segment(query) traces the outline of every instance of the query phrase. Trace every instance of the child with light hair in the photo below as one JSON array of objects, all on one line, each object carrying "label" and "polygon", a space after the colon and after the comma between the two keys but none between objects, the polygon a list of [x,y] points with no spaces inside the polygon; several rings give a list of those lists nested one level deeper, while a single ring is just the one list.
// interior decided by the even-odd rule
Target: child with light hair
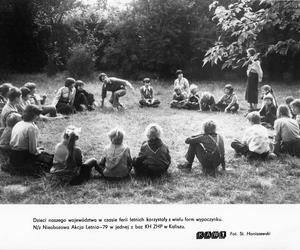
[{"label": "child with light hair", "polygon": [[291,104],[291,106],[293,114],[295,114],[295,118],[300,128],[300,99],[298,99],[294,100]]},{"label": "child with light hair", "polygon": [[171,162],[171,158],[168,147],[161,139],[162,133],[163,133],[162,128],[157,124],[153,123],[149,124],[145,130],[145,133],[147,137],[147,141],[143,142],[138,157],[133,159],[133,165],[136,175],[140,176],[153,177],[151,178],[158,177],[167,172]]},{"label": "child with light hair", "polygon": [[78,128],[70,124],[65,130],[62,137],[62,141],[55,146],[55,151],[53,161],[53,165],[50,170],[51,176],[51,182],[52,186],[79,185],[86,181],[90,179],[91,169],[98,166],[96,159],[93,158],[89,159],[83,163],[83,158],[82,154],[81,149],[76,146],[76,142],[79,138],[81,130],[81,128]]},{"label": "child with light hair", "polygon": [[195,155],[201,164],[205,175],[209,175],[215,177],[217,171],[220,164],[222,165],[223,170],[225,170],[225,157],[224,142],[222,136],[216,133],[216,125],[214,121],[210,120],[203,123],[203,133],[190,137],[186,139],[185,143],[189,145],[187,153],[185,157],[187,162],[178,165],[178,168],[184,170],[191,170],[194,161]]},{"label": "child with light hair", "polygon": [[188,97],[188,99],[184,106],[184,108],[192,110],[199,110],[199,104],[200,96],[198,94],[198,88],[195,84],[191,84],[190,87],[190,93]]},{"label": "child with light hair", "polygon": [[200,110],[203,111],[215,111],[215,99],[213,95],[209,92],[205,91],[207,92],[203,92],[203,93],[200,100]]},{"label": "child with light hair", "polygon": [[182,92],[180,88],[181,87],[175,87],[174,90],[173,99],[170,104],[171,109],[172,108],[176,108],[179,109],[183,108],[186,102],[186,98],[184,94]]},{"label": "child with light hair", "polygon": [[113,128],[108,134],[109,140],[110,138],[111,143],[104,148],[104,151],[97,170],[105,179],[112,180],[120,180],[128,177],[132,168],[132,160],[129,147],[125,144],[123,142],[125,134],[124,130],[117,128]]},{"label": "child with light hair", "polygon": [[235,139],[230,146],[235,150],[237,154],[240,154],[245,156],[251,160],[257,159],[266,160],[270,154],[270,144],[268,135],[268,131],[265,127],[260,124],[261,118],[259,112],[252,112],[247,115],[247,119],[251,126],[245,130],[243,137],[241,141]]}]

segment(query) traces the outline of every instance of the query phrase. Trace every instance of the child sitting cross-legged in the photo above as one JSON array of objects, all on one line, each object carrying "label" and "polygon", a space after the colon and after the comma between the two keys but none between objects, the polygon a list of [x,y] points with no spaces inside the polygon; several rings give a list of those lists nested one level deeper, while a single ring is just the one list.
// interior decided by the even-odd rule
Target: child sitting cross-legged
[{"label": "child sitting cross-legged", "polygon": [[263,106],[262,107],[259,112],[259,114],[261,117],[261,124],[267,128],[273,128],[275,120],[276,120],[276,115],[277,109],[273,102],[274,100],[272,96],[273,95],[268,94],[266,95],[265,95],[263,100],[264,102]]},{"label": "child sitting cross-legged", "polygon": [[141,176],[156,177],[160,176],[166,172],[170,165],[171,159],[168,147],[162,142],[161,137],[162,133],[162,129],[159,125],[155,124],[150,124],[146,129],[146,133],[148,140],[143,143],[140,150],[138,157],[133,159],[133,165],[136,175]]},{"label": "child sitting cross-legged", "polygon": [[224,143],[223,139],[220,135],[216,133],[216,125],[214,121],[208,121],[203,123],[203,127],[204,133],[187,138],[185,142],[187,144],[189,144],[188,150],[186,156],[186,162],[178,165],[178,168],[184,170],[191,170],[192,165],[195,157],[196,156],[201,164],[205,175],[209,175],[215,177],[219,165],[221,164],[225,171],[225,158]]},{"label": "child sitting cross-legged", "polygon": [[85,110],[92,111],[94,110],[94,101],[95,103],[94,95],[91,93],[87,92],[84,88],[85,83],[83,81],[79,80],[78,79],[75,83],[76,95],[75,93],[74,105],[75,109],[80,112]]},{"label": "child sitting cross-legged", "polygon": [[277,108],[278,106],[277,101],[275,97],[274,92],[271,86],[269,85],[263,85],[261,88],[262,94],[262,98],[261,98],[263,101],[265,96],[269,96],[272,97],[274,106]]},{"label": "child sitting cross-legged", "polygon": [[216,107],[219,111],[223,111],[228,112],[235,113],[238,111],[239,107],[237,95],[234,93],[234,89],[231,84],[227,84],[224,88],[224,94],[216,105]]},{"label": "child sitting cross-legged", "polygon": [[93,167],[98,167],[96,159],[92,158],[88,160],[83,163],[82,158],[82,153],[80,149],[76,146],[76,142],[79,138],[79,134],[81,129],[74,126],[68,126],[65,130],[63,134],[62,141],[55,146],[55,150],[53,162],[53,167],[50,169],[51,177],[50,181],[52,186],[79,185],[86,181],[90,179],[90,174]]},{"label": "child sitting cross-legged", "polygon": [[215,101],[214,97],[211,93],[207,92],[204,92],[201,97],[200,104],[200,110],[203,111],[215,111]]},{"label": "child sitting cross-legged", "polygon": [[170,104],[171,109],[172,108],[176,108],[179,109],[183,108],[186,102],[186,98],[184,94],[182,92],[180,88],[181,87],[175,87],[174,91],[175,91],[173,95],[173,99]]},{"label": "child sitting cross-legged", "polygon": [[103,156],[100,161],[99,166],[96,170],[106,179],[111,180],[120,180],[129,177],[129,174],[132,168],[132,160],[129,147],[125,144],[123,144],[123,140],[125,133],[121,130],[117,128],[111,130],[108,135],[110,139],[111,143],[104,148]]},{"label": "child sitting cross-legged", "polygon": [[188,99],[185,104],[184,107],[184,108],[194,110],[199,110],[199,104],[200,96],[198,94],[198,88],[195,84],[191,84],[190,87],[190,93]]},{"label": "child sitting cross-legged", "polygon": [[140,107],[158,107],[160,103],[160,101],[156,99],[154,99],[153,94],[153,89],[151,85],[150,84],[150,78],[144,78],[143,82],[144,84],[145,85],[140,88],[141,98],[140,102],[139,100]]},{"label": "child sitting cross-legged", "polygon": [[270,154],[271,157],[276,155],[270,153],[270,144],[268,136],[268,131],[265,127],[260,124],[260,116],[258,112],[252,112],[247,115],[247,118],[251,126],[245,130],[243,137],[241,141],[235,139],[230,146],[235,150],[237,154],[245,155],[249,160],[259,159],[266,160]]}]

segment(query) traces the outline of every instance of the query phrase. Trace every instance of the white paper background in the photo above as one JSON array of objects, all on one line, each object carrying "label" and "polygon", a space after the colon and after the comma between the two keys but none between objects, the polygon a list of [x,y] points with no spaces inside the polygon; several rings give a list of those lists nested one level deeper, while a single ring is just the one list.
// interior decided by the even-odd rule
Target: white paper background
[{"label": "white paper background", "polygon": [[[59,205],[6,205],[0,207],[0,249],[120,249],[220,249],[257,249],[271,250],[300,249],[300,226],[299,205]],[[148,230],[118,230],[95,230],[79,231],[49,230],[37,231],[32,229],[32,218],[77,218],[86,217],[94,218],[127,217],[137,217],[216,217],[221,217],[223,222],[184,223],[187,229],[183,230],[176,229]],[[222,240],[216,239],[196,240],[196,232],[201,231],[211,231],[227,231],[227,238]],[[229,235],[231,231],[235,232],[263,232],[270,231],[272,236],[255,236],[233,237]]]}]

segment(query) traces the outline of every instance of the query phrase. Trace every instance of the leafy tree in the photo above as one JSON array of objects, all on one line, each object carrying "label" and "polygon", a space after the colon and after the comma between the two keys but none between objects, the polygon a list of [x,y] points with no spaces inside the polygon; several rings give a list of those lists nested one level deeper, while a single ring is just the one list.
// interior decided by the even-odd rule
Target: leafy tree
[{"label": "leafy tree", "polygon": [[210,10],[214,11],[213,19],[216,23],[219,29],[219,37],[213,46],[207,50],[204,60],[204,65],[208,63],[212,65],[222,62],[222,68],[237,68],[247,65],[248,62],[245,56],[246,49],[250,47],[256,47],[261,55],[267,59],[272,58],[277,54],[282,58],[288,58],[292,64],[299,66],[300,36],[300,21],[299,8],[294,8],[299,4],[295,1],[260,0],[260,2],[252,0],[239,0],[227,6],[220,5],[218,1],[213,2],[210,6]]}]

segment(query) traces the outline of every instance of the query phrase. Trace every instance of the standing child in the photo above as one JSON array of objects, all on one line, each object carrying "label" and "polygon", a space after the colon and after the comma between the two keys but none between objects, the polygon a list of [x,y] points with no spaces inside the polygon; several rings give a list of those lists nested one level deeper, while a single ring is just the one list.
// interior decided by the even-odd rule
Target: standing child
[{"label": "standing child", "polygon": [[246,100],[249,104],[249,112],[257,110],[258,98],[258,83],[262,81],[263,73],[263,72],[261,68],[260,62],[257,57],[256,50],[253,48],[249,48],[247,51],[247,57],[249,58],[249,62],[247,72],[247,77],[248,77],[246,90],[245,97]]},{"label": "standing child", "polygon": [[179,109],[183,108],[186,102],[186,100],[185,96],[182,92],[180,88],[181,87],[177,87],[173,90],[175,91],[173,95],[173,99],[170,104],[171,109],[172,108],[176,108]]},{"label": "standing child", "polygon": [[76,146],[76,142],[79,138],[80,129],[73,126],[68,126],[65,130],[62,139],[62,141],[55,146],[55,151],[53,161],[53,166],[50,170],[51,176],[51,184],[54,186],[63,185],[79,185],[86,181],[90,179],[91,169],[98,166],[96,159],[89,159],[83,163],[81,150]]},{"label": "standing child", "polygon": [[198,94],[198,88],[195,84],[191,84],[190,87],[190,93],[187,101],[184,106],[184,108],[194,110],[199,110],[199,104],[200,96]]},{"label": "standing child", "polygon": [[130,172],[132,168],[132,160],[129,147],[125,144],[123,144],[123,141],[125,133],[121,129],[116,128],[111,130],[108,135],[110,139],[111,143],[105,147],[104,152],[99,164],[99,168],[97,169],[104,178],[112,180],[120,180],[128,177]]},{"label": "standing child", "polygon": [[150,84],[150,78],[144,78],[143,82],[144,84],[145,85],[140,88],[141,98],[140,102],[139,100],[140,107],[158,107],[160,103],[160,101],[156,99],[154,99],[153,94],[153,89],[151,85]]},{"label": "standing child", "polygon": [[259,110],[259,114],[261,118],[262,125],[268,128],[273,128],[275,120],[276,120],[276,115],[277,109],[273,102],[274,100],[274,99],[271,94],[266,94],[268,95],[264,95],[264,100],[263,98],[264,104],[260,111]]},{"label": "standing child", "polygon": [[148,140],[143,143],[140,150],[138,157],[133,159],[133,166],[136,174],[141,176],[158,177],[165,173],[169,167],[171,162],[171,159],[168,147],[162,142],[161,137],[162,133],[162,129],[159,125],[155,124],[151,124],[147,127],[145,132]]},{"label": "standing child", "polygon": [[239,107],[237,95],[234,93],[234,89],[231,84],[227,84],[224,88],[224,94],[216,105],[216,108],[220,111],[222,111],[234,113],[238,111]]},{"label": "standing child", "polygon": [[211,93],[207,92],[204,92],[201,97],[200,103],[200,107],[201,111],[214,111],[215,109],[215,101],[214,97]]},{"label": "standing child", "polygon": [[300,99],[298,99],[294,100],[291,104],[291,105],[293,113],[294,115],[295,113],[295,118],[298,123],[300,129]]},{"label": "standing child", "polygon": [[179,164],[178,169],[191,170],[192,166],[195,156],[196,156],[201,164],[203,169],[203,173],[206,175],[210,175],[214,177],[216,176],[217,169],[220,163],[225,171],[225,155],[223,138],[218,134],[216,132],[216,125],[214,121],[206,121],[203,125],[204,134],[201,134],[187,138],[185,143],[190,145],[189,146],[186,156],[186,162],[183,164]]},{"label": "standing child", "polygon": [[75,83],[76,94],[75,95],[74,106],[77,111],[81,111],[85,110],[92,111],[94,110],[94,101],[95,103],[94,95],[91,93],[87,92],[84,88],[85,83],[83,81],[79,80],[78,79]]}]

